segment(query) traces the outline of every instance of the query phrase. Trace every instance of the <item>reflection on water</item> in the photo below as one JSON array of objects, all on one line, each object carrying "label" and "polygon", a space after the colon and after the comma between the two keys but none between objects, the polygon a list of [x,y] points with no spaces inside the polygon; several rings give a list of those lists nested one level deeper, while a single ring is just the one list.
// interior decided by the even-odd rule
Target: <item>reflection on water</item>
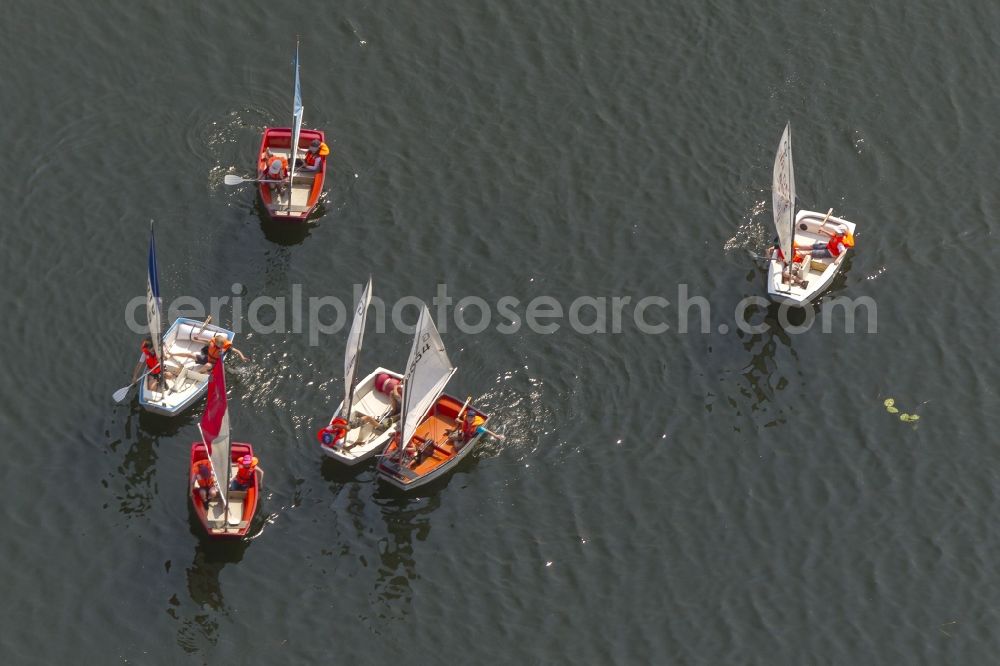
[{"label": "reflection on water", "polygon": [[262,232],[267,240],[280,246],[292,246],[300,244],[309,236],[318,219],[324,214],[325,208],[322,199],[312,214],[305,222],[278,222],[271,219],[255,188],[253,193],[254,201],[254,210],[259,220]]},{"label": "reflection on water", "polygon": [[[746,320],[755,324],[762,322],[767,325],[767,331],[759,334],[749,334],[737,331],[743,349],[750,355],[740,372],[746,385],[739,387],[740,394],[749,401],[749,408],[758,426],[771,427],[785,423],[779,403],[775,399],[776,393],[785,389],[789,383],[788,378],[779,371],[779,366],[775,359],[775,354],[779,344],[788,348],[793,357],[796,353],[791,347],[788,333],[778,324],[778,308],[774,303],[764,307],[753,305],[746,310]],[[777,416],[770,411],[777,408]],[[761,416],[765,417],[763,423],[758,420]],[[794,315],[789,315],[790,322]]]},{"label": "reflection on water", "polygon": [[179,622],[176,640],[178,645],[189,654],[202,651],[218,642],[219,620],[229,614],[219,579],[221,572],[226,565],[240,563],[252,538],[233,541],[218,541],[207,539],[189,501],[189,529],[198,539],[193,561],[186,571],[187,595],[174,594],[168,601],[167,614]]},{"label": "reflection on water", "polygon": [[[151,507],[156,494],[156,490],[153,481],[157,458],[154,438],[141,435],[125,449],[121,464],[117,466],[111,476],[111,480],[103,482],[106,488],[113,485],[123,484],[113,491],[118,504],[118,512],[125,516],[143,516]],[[123,439],[118,439],[108,443],[111,451],[116,452]]]},{"label": "reflection on water", "polygon": [[108,442],[108,450],[117,454],[123,442],[131,442],[122,452],[121,462],[103,483],[104,487],[111,489],[118,503],[118,512],[127,517],[143,516],[151,507],[158,492],[154,482],[157,458],[157,444],[161,438],[172,438],[184,427],[189,425],[195,420],[191,410],[180,416],[168,417],[153,414],[141,409],[133,396],[128,414],[120,431],[112,424],[107,430],[109,437],[116,431],[118,436]]},{"label": "reflection on water", "polygon": [[[847,278],[854,255],[849,254],[830,287],[805,308],[785,307],[770,301],[766,306],[750,305],[742,317],[750,327],[766,326],[764,333],[746,333],[738,329],[734,331],[749,356],[740,370],[741,382],[737,388],[740,398],[732,396],[727,400],[739,416],[750,416],[758,427],[773,427],[786,423],[785,410],[776,394],[786,389],[792,381],[789,373],[798,368],[798,356],[793,341],[799,333],[790,333],[805,326],[814,334],[820,334],[822,301],[826,298],[836,296],[847,289]],[[749,284],[760,287],[760,296],[765,296],[766,267],[760,265],[747,272],[746,279]],[[780,348],[797,363],[781,365],[776,358]],[[714,396],[710,396],[706,407],[709,412],[715,403]],[[748,408],[750,413],[744,415],[743,410]],[[724,369],[723,376],[730,372]]]},{"label": "reflection on water", "polygon": [[402,619],[407,613],[407,609],[412,599],[411,582],[420,578],[415,566],[413,540],[425,541],[430,533],[431,514],[441,505],[441,492],[428,490],[426,495],[420,496],[405,495],[397,489],[380,484],[373,499],[380,508],[380,514],[385,524],[386,534],[377,543],[379,566],[376,572],[374,596],[370,603],[380,619]]}]

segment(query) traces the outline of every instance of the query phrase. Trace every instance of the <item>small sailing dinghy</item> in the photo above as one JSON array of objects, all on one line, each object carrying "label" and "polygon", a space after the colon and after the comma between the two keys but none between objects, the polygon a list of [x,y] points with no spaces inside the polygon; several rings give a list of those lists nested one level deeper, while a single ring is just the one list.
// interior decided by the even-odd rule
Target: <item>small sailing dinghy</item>
[{"label": "small sailing dinghy", "polygon": [[789,123],[785,128],[778,146],[773,169],[772,198],[773,216],[778,237],[776,246],[769,257],[767,282],[768,294],[775,302],[799,306],[805,306],[829,286],[844,262],[848,250],[853,248],[856,224],[831,215],[832,209],[826,214],[804,210],[795,213],[795,190]]},{"label": "small sailing dinghy", "polygon": [[239,478],[239,467],[245,455],[254,458],[251,444],[231,442],[223,358],[213,366],[206,406],[199,425],[203,440],[192,444],[190,458],[189,493],[194,510],[209,537],[215,539],[239,538],[246,535],[256,512],[262,485],[263,470],[257,467],[250,473],[247,485],[234,489],[232,481]]},{"label": "small sailing dinghy", "polygon": [[293,109],[292,128],[265,128],[258,157],[257,176],[260,181],[267,181],[270,177],[267,168],[268,159],[276,155],[287,164],[288,178],[280,191],[275,191],[276,196],[272,196],[271,182],[259,182],[258,186],[261,199],[269,216],[273,221],[286,222],[304,222],[315,208],[323,189],[327,166],[325,157],[318,171],[298,171],[294,159],[303,154],[314,140],[325,146],[325,136],[322,131],[302,129],[303,111],[299,70],[299,48],[297,43],[293,64],[294,78]]},{"label": "small sailing dinghy", "polygon": [[384,447],[389,438],[395,434],[399,411],[394,412],[391,396],[392,388],[403,378],[398,373],[379,367],[356,385],[356,378],[359,358],[363,340],[367,312],[372,296],[372,282],[371,277],[356,306],[355,315],[346,345],[344,363],[345,397],[335,412],[329,424],[317,433],[317,439],[324,454],[347,465],[353,465],[368,459]]},{"label": "small sailing dinghy", "polygon": [[147,292],[147,319],[150,339],[155,354],[165,372],[159,381],[143,379],[139,384],[139,405],[147,411],[168,416],[174,416],[187,409],[205,393],[209,377],[207,373],[198,371],[202,367],[193,359],[215,335],[223,335],[231,342],[235,336],[234,332],[208,323],[186,318],[178,318],[161,337],[162,301],[160,294],[154,231],[151,223],[148,259]]},{"label": "small sailing dinghy", "polygon": [[[481,411],[451,396],[443,394],[443,390],[457,369],[451,365],[442,341],[428,310],[424,304],[418,323],[405,374],[399,435],[392,438],[383,453],[377,469],[381,479],[403,490],[410,490],[430,482],[448,473],[473,449],[483,435],[488,416]],[[474,428],[463,434],[462,419],[468,410],[475,410]]]}]

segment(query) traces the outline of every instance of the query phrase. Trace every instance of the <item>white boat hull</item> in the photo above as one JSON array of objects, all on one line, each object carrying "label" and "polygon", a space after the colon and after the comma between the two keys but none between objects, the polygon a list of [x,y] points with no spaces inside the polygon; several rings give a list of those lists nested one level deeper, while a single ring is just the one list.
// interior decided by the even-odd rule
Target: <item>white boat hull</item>
[{"label": "white boat hull", "polygon": [[[801,276],[806,285],[784,283],[782,274],[784,266],[774,253],[769,260],[767,283],[768,295],[774,302],[802,307],[806,305],[828,288],[839,271],[846,257],[854,249],[850,248],[835,259],[816,260],[810,259],[806,262],[808,270],[803,271]],[[815,243],[829,240],[828,236],[818,232],[826,213],[802,210],[796,215],[794,244],[801,246],[810,246]],[[857,225],[844,219],[832,216],[828,220],[824,229],[835,231],[838,227],[853,235]]]},{"label": "white boat hull", "polygon": [[[384,448],[397,429],[395,424],[381,433],[375,433],[373,426],[367,425],[349,430],[344,441],[344,445],[329,446],[321,442],[320,447],[325,455],[346,465],[355,465],[369,459]],[[375,378],[380,374],[384,373],[401,380],[403,375],[379,366],[358,384],[355,390],[355,398],[352,407],[352,414],[363,414],[377,420],[385,414],[391,405],[390,398],[375,388]],[[340,402],[331,419],[340,415],[344,402]]]},{"label": "white boat hull", "polygon": [[139,404],[146,411],[167,416],[174,416],[186,410],[207,392],[209,372],[201,373],[192,370],[200,365],[192,358],[171,358],[172,354],[180,353],[197,354],[208,343],[209,339],[217,334],[223,334],[230,342],[235,338],[235,332],[210,324],[202,330],[203,322],[186,318],[178,318],[168,330],[163,339],[163,368],[179,376],[172,379],[165,379],[166,391],[150,390],[145,379],[139,383]]}]

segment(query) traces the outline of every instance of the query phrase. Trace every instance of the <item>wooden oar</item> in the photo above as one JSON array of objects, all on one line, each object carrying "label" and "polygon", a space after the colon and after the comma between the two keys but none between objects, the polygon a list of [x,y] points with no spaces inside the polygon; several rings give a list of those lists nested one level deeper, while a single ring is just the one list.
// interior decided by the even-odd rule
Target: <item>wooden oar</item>
[{"label": "wooden oar", "polygon": [[456,421],[460,421],[460,420],[468,405],[471,402],[472,396],[470,395],[465,402],[462,407],[459,411],[456,416]]},{"label": "wooden oar", "polygon": [[821,224],[817,231],[819,231],[823,229],[832,214],[834,208],[830,208],[828,211]]},{"label": "wooden oar", "polygon": [[193,341],[195,337],[201,335],[212,320],[212,315],[209,315],[205,320],[202,325],[200,329],[197,333],[193,334],[191,339]]}]

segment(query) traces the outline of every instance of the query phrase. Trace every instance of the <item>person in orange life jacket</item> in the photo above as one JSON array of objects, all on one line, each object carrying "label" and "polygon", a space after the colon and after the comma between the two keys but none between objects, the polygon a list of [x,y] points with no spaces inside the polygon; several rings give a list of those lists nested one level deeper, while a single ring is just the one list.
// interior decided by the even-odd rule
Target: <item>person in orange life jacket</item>
[{"label": "person in orange life jacket", "polygon": [[477,415],[475,411],[471,409],[467,409],[460,425],[456,425],[453,429],[447,430],[449,440],[451,441],[457,450],[484,431],[482,425],[485,421],[481,416]]},{"label": "person in orange life jacket", "polygon": [[236,476],[232,479],[231,490],[245,490],[251,487],[253,484],[254,475],[258,473],[263,477],[263,469],[258,466],[259,461],[257,457],[247,454],[242,457],[239,462]]},{"label": "person in orange life jacket", "polygon": [[193,481],[193,486],[206,506],[215,498],[218,496],[218,485],[214,474],[209,463],[204,460],[198,466]]},{"label": "person in orange life jacket", "polygon": [[316,172],[321,169],[324,161],[330,153],[329,147],[318,139],[314,139],[311,143],[309,149],[303,158],[296,158],[295,163],[296,168],[301,168],[305,171],[312,172]]},{"label": "person in orange life jacket", "polygon": [[[406,445],[403,450],[404,464],[414,459],[417,455],[419,451],[418,443],[414,436]],[[392,437],[390,441],[390,445],[395,445],[398,449],[400,437],[400,433],[396,432]],[[397,455],[394,451],[391,457],[395,457]]]},{"label": "person in orange life jacket", "polygon": [[271,181],[282,181],[268,183],[272,197],[280,197],[284,192],[287,185],[286,180],[289,174],[288,165],[288,160],[283,156],[271,154],[268,150],[265,155],[262,161],[262,173],[261,178]]},{"label": "person in orange life jacket", "polygon": [[143,341],[141,349],[144,357],[138,363],[133,373],[132,380],[134,382],[138,379],[145,364],[149,371],[146,381],[147,389],[152,390],[156,390],[160,384],[161,377],[171,378],[175,376],[171,371],[163,372],[161,364],[154,351],[151,339],[148,338]]},{"label": "person in orange life jacket", "polygon": [[797,246],[795,249],[803,254],[816,258],[831,258],[835,259],[845,252],[850,248],[854,248],[854,238],[852,234],[843,229],[836,231],[829,231],[821,227],[818,231],[823,234],[830,236],[830,240],[826,242],[818,242],[809,247]]},{"label": "person in orange life jacket", "polygon": [[231,342],[222,334],[216,334],[209,342],[198,354],[194,356],[196,363],[205,366],[204,370],[210,369],[218,359],[224,357],[230,351],[234,352],[239,356],[241,360],[246,361],[247,357],[239,350],[233,346]]},{"label": "person in orange life jacket", "polygon": [[[785,283],[791,282],[799,286],[804,287],[807,283],[801,276],[805,256],[793,248],[793,259],[791,265],[785,267],[782,273],[782,281]],[[784,262],[784,255],[781,249],[779,239],[775,237],[772,249],[773,257],[779,261]]]}]

